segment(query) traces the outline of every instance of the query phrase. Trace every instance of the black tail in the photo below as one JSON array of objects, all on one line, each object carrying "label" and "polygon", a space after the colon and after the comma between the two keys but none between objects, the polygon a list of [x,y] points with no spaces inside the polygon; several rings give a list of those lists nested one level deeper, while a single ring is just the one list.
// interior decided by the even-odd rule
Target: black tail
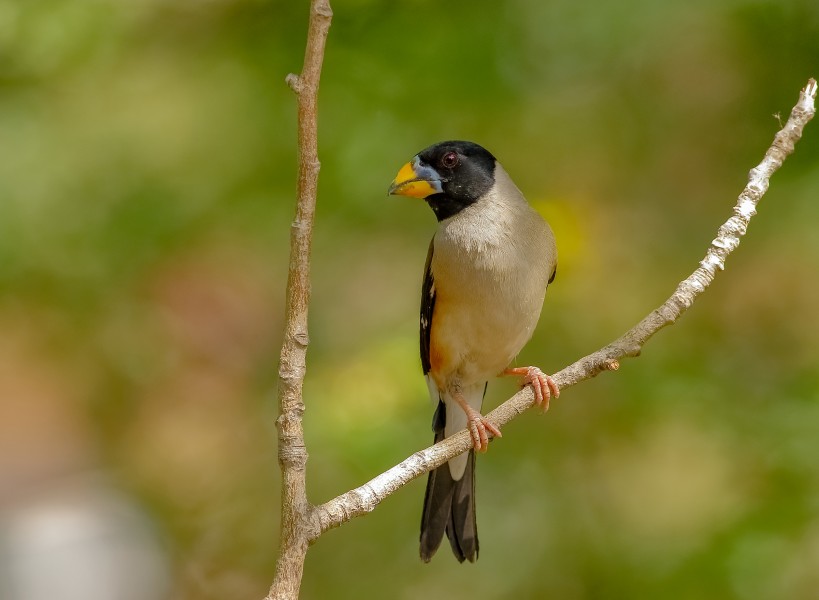
[{"label": "black tail", "polygon": [[[474,490],[475,480],[474,476],[475,464],[474,450],[470,450],[466,467],[462,478],[456,481],[452,477],[448,463],[430,472],[427,484],[422,516],[420,542],[420,556],[424,562],[428,562],[436,552],[445,532],[449,540],[452,550],[457,559],[462,562],[466,559],[473,563],[477,558],[479,549],[475,511]],[[433,420],[436,443],[444,438],[444,433],[446,409],[444,403],[440,401]]]}]

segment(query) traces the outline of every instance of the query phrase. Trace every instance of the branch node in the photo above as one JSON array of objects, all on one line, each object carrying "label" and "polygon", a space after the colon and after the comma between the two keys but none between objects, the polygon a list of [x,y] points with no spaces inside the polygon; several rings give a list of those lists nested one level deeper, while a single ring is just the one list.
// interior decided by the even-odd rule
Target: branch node
[{"label": "branch node", "polygon": [[300,94],[302,90],[302,85],[301,76],[291,73],[286,76],[285,81],[294,93]]},{"label": "branch node", "polygon": [[300,331],[294,334],[294,339],[300,346],[305,347],[309,345],[309,334],[305,331]]},{"label": "branch node", "polygon": [[304,445],[286,445],[280,444],[279,449],[279,461],[282,463],[287,465],[291,468],[304,469],[308,458],[308,454]]},{"label": "branch node", "polygon": [[316,14],[322,17],[329,18],[333,17],[333,12],[329,3],[325,3],[317,4],[315,8],[315,14]]},{"label": "branch node", "polygon": [[748,220],[757,213],[755,208],[756,204],[753,199],[741,195],[740,201],[735,210],[735,214],[741,218]]}]

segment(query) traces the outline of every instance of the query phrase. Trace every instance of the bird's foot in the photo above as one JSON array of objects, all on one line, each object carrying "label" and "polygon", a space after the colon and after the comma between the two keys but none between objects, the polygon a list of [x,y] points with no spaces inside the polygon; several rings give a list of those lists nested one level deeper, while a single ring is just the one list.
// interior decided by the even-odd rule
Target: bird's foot
[{"label": "bird's foot", "polygon": [[560,395],[560,391],[555,381],[548,375],[544,373],[538,368],[533,366],[526,367],[508,368],[502,372],[503,375],[514,375],[523,376],[522,387],[531,384],[535,395],[535,403],[542,408],[543,413],[548,410],[550,399],[553,394],[556,399]]},{"label": "bird's foot", "polygon": [[476,410],[470,407],[465,410],[468,419],[467,426],[471,436],[474,448],[476,451],[484,453],[488,450],[489,440],[489,432],[495,437],[502,437],[501,431],[485,417]]},{"label": "bird's foot", "polygon": [[454,392],[452,395],[467,416],[467,428],[472,439],[474,449],[479,452],[484,452],[488,451],[489,437],[490,432],[495,437],[502,437],[501,431],[477,410],[468,404],[460,392]]}]

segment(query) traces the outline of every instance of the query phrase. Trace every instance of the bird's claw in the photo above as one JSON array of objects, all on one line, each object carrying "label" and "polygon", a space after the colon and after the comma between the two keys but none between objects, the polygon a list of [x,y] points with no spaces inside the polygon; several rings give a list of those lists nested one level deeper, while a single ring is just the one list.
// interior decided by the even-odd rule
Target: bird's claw
[{"label": "bird's claw", "polygon": [[559,397],[560,391],[558,386],[551,376],[547,375],[537,367],[529,366],[530,367],[509,368],[503,374],[518,375],[523,375],[522,387],[531,384],[535,397],[535,404],[541,407],[543,413],[548,410],[551,397]]},{"label": "bird's claw", "polygon": [[488,450],[489,438],[489,432],[494,437],[502,437],[501,431],[485,417],[476,411],[468,414],[468,429],[472,438],[473,446],[476,451],[484,453]]}]

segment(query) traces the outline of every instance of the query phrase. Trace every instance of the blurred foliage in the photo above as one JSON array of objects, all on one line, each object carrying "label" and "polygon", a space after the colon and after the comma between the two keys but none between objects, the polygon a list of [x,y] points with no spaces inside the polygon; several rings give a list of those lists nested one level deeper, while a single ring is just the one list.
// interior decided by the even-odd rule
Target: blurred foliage
[{"label": "blurred foliage", "polygon": [[[98,467],[145,506],[162,532],[174,567],[174,598],[261,597],[271,581],[277,544],[278,476],[275,454],[275,388],[295,179],[295,102],[283,79],[302,65],[308,3],[258,0],[0,0],[0,386],[6,447],[17,453],[4,475],[20,490],[48,475]],[[562,260],[537,333],[520,359],[554,371],[612,339],[664,299],[694,267],[777,130],[809,76],[818,76],[819,5],[813,0],[748,0],[588,3],[565,0],[460,1],[335,0],[320,95],[321,184],[314,248],[306,428],[311,501],[320,502],[359,484],[431,441],[430,410],[417,358],[417,295],[433,217],[425,205],[384,196],[396,169],[421,148],[445,138],[473,139],[489,147],[555,228]],[[814,597],[819,586],[819,373],[817,362],[819,283],[819,124],[813,122],[794,156],[776,176],[745,241],[714,285],[678,325],[657,335],[637,361],[565,393],[546,417],[524,415],[479,463],[478,497],[482,552],[477,565],[458,566],[445,547],[429,566],[417,559],[417,533],[424,482],[415,482],[369,515],[323,537],[307,555],[303,598],[562,598],[769,599]],[[510,395],[515,385],[501,381],[490,385],[489,406]]]}]

